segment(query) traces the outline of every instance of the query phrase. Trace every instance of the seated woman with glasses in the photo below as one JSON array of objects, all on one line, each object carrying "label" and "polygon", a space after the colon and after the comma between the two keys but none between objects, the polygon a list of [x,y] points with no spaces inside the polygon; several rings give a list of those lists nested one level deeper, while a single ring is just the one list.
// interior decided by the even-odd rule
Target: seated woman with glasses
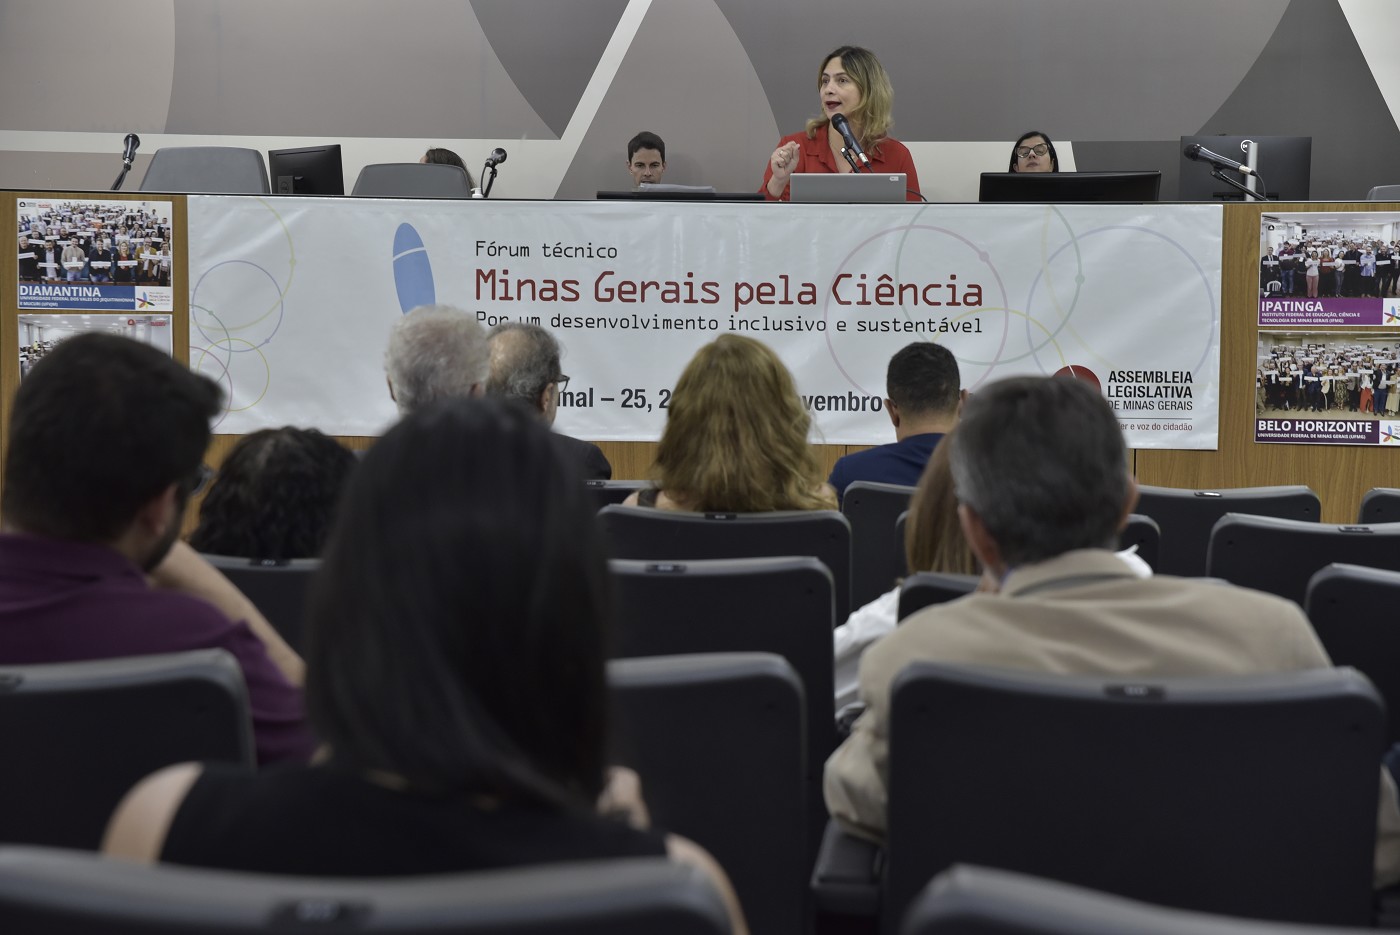
[{"label": "seated woman with glasses", "polygon": [[125,858],[252,872],[339,877],[419,875],[629,856],[666,855],[707,872],[730,906],[736,932],[745,928],[725,874],[704,851],[689,841],[650,830],[634,772],[607,766],[609,698],[605,665],[610,602],[605,553],[587,493],[556,454],[545,424],[521,407],[490,399],[453,398],[411,412],[371,448],[352,476],[307,608],[307,714],[326,747],[312,766],[258,772],[228,764],[179,764],[146,777],[122,802],[108,827],[103,850]]},{"label": "seated woman with glasses", "polygon": [[1055,147],[1048,135],[1040,131],[1032,130],[1022,134],[1013,147],[1010,158],[1009,172],[1060,172]]}]

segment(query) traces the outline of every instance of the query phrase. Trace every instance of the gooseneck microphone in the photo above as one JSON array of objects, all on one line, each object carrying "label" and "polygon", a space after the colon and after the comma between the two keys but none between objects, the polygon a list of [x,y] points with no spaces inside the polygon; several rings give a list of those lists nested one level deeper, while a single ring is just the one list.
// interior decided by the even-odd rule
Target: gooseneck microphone
[{"label": "gooseneck microphone", "polygon": [[1232,169],[1246,175],[1257,175],[1256,171],[1248,166],[1224,156],[1215,153],[1198,144],[1194,143],[1184,149],[1183,154],[1189,159],[1196,161],[1203,161],[1220,168]]},{"label": "gooseneck microphone", "polygon": [[497,166],[506,161],[508,153],[502,148],[498,147],[493,149],[486,159],[483,171],[483,186],[481,192],[481,198],[488,198],[497,175]]},{"label": "gooseneck microphone", "polygon": [[852,131],[848,120],[844,114],[837,113],[831,117],[831,126],[838,131],[844,139],[847,149],[857,157],[866,170],[870,171],[871,163]]},{"label": "gooseneck microphone", "polygon": [[118,190],[123,183],[126,176],[132,165],[137,149],[141,143],[138,135],[134,133],[128,133],[125,138],[122,158],[123,166],[119,175],[111,187],[113,191]]}]

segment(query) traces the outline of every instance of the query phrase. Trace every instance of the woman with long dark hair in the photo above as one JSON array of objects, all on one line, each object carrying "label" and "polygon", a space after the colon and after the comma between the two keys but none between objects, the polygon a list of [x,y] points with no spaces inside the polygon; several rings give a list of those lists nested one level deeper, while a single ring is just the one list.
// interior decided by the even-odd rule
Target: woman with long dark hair
[{"label": "woman with long dark hair", "polygon": [[118,808],[103,846],[107,852],[133,858],[257,872],[339,876],[382,876],[450,872],[572,860],[664,854],[699,864],[712,874],[738,916],[724,873],[696,845],[600,814],[599,803],[633,802],[632,817],[640,823],[641,801],[624,793],[635,776],[606,767],[607,710],[605,658],[608,578],[591,504],[573,472],[557,461],[548,430],[533,412],[497,401],[452,399],[409,414],[369,451],[352,478],[309,600],[306,697],[309,719],[327,747],[314,766],[258,773],[216,764],[172,766],[144,780]]}]

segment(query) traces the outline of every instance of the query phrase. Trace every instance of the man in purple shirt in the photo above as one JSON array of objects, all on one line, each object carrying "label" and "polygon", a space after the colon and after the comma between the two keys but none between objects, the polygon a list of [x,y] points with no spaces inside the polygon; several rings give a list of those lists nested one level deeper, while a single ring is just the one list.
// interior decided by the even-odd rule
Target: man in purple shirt
[{"label": "man in purple shirt", "polygon": [[66,662],[207,648],[227,649],[239,661],[247,684],[259,763],[307,759],[315,746],[301,709],[301,661],[240,592],[178,537],[186,503],[208,474],[201,460],[210,438],[210,420],[221,410],[219,386],[146,344],[95,332],[66,339],[32,368],[15,394],[0,502],[0,663],[15,665]]},{"label": "man in purple shirt", "polygon": [[966,392],[960,389],[960,373],[956,359],[948,349],[934,342],[920,341],[904,347],[892,357],[887,370],[887,398],[883,403],[896,432],[896,442],[849,454],[836,461],[828,481],[841,499],[847,486],[858,480],[908,486],[916,486],[935,447],[957,423]]}]

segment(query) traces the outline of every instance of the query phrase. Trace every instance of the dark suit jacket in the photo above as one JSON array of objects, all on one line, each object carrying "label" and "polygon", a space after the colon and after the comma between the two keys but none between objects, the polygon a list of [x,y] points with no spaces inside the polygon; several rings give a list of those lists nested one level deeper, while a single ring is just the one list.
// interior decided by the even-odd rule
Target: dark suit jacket
[{"label": "dark suit jacket", "polygon": [[565,460],[577,464],[582,480],[608,480],[612,478],[613,468],[599,447],[595,444],[558,433],[552,433],[557,449]]}]

